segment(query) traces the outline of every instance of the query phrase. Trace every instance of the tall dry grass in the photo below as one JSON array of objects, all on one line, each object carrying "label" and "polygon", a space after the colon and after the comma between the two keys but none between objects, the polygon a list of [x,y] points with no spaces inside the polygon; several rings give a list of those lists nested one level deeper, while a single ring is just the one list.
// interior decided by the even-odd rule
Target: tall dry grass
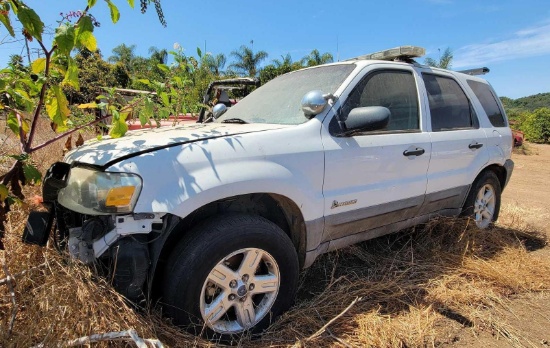
[{"label": "tall dry grass", "polygon": [[[433,346],[453,342],[448,329],[453,325],[475,335],[485,332],[513,346],[528,346],[532,344],[522,330],[505,318],[516,298],[534,293],[543,298],[550,298],[550,259],[537,255],[547,248],[546,235],[529,224],[529,211],[504,205],[500,224],[492,230],[479,231],[467,221],[443,218],[413,229],[324,255],[311,267],[303,272],[295,306],[286,313],[261,336],[254,339],[246,336],[235,344],[247,347],[286,347],[293,346],[316,347],[342,346],[363,347],[410,347]],[[142,338],[158,338],[167,345],[175,347],[199,346],[206,347],[214,344],[179,331],[162,318],[154,304],[149,311],[135,310],[113,291],[106,280],[96,277],[93,271],[60,255],[52,248],[39,248],[22,244],[19,237],[32,202],[26,206],[17,207],[10,213],[5,241],[6,249],[1,255],[9,272],[15,276],[15,297],[10,296],[8,284],[0,284],[0,347],[27,347],[43,343],[46,348],[83,336],[100,333],[135,329]],[[57,153],[51,150],[34,159],[46,166],[61,156],[62,146]],[[105,342],[94,346],[130,346],[129,342]],[[12,313],[16,313],[13,330],[8,332]],[[43,265],[21,276],[17,274],[38,265]],[[26,192],[29,197],[38,190],[29,187]],[[5,276],[0,269],[0,279]]]}]

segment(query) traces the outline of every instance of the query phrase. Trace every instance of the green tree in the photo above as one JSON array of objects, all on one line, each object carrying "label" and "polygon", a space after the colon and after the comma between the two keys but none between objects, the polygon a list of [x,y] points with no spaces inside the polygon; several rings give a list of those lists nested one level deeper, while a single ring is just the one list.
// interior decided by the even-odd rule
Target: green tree
[{"label": "green tree", "polygon": [[531,113],[526,115],[525,119],[521,123],[521,130],[524,132],[526,139],[532,142],[543,143],[550,143],[550,108],[540,108]]},{"label": "green tree", "polygon": [[452,51],[450,48],[446,48],[443,54],[440,56],[439,61],[434,60],[434,59],[429,57],[425,59],[425,64],[429,66],[439,68],[446,69],[450,69],[452,65],[453,55]]},{"label": "green tree", "polygon": [[244,45],[242,45],[239,49],[231,52],[231,56],[237,60],[229,65],[229,69],[234,70],[236,73],[244,76],[255,77],[257,76],[259,69],[260,63],[268,57],[268,53],[264,51],[253,52],[252,49]]},{"label": "green tree", "polygon": [[113,65],[103,60],[100,51],[91,52],[85,48],[81,48],[75,56],[75,60],[79,71],[79,88],[78,90],[72,86],[65,86],[64,89],[70,104],[81,104],[94,102],[96,97],[104,93],[104,87],[127,87],[119,84],[121,76],[115,76],[115,70],[118,65]]},{"label": "green tree", "polygon": [[136,45],[132,45],[128,46],[124,43],[115,47],[112,51],[113,55],[108,58],[108,62],[116,64],[121,64],[130,76],[134,71],[134,67],[136,64],[136,58],[135,51]]},{"label": "green tree", "polygon": [[309,67],[323,64],[332,63],[334,60],[333,55],[327,52],[322,54],[317,49],[313,49],[310,54],[303,57],[301,61],[303,65]]},{"label": "green tree", "polygon": [[225,55],[222,53],[215,55],[215,56],[209,53],[208,53],[203,56],[202,63],[205,67],[211,71],[215,76],[221,76],[225,74],[223,70],[225,66],[227,60]]},{"label": "green tree", "polygon": [[287,54],[281,57],[281,59],[276,59],[272,60],[272,64],[270,64],[261,69],[259,76],[262,84],[263,84],[276,77],[283,74],[296,70],[303,68],[301,61],[295,62],[292,60],[291,55],[287,53]]}]

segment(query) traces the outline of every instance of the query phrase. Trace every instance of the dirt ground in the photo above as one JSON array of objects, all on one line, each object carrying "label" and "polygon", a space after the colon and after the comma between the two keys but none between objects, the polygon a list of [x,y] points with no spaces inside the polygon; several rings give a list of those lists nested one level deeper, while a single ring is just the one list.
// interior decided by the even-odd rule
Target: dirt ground
[{"label": "dirt ground", "polygon": [[550,234],[550,145],[528,144],[526,151],[516,151],[512,157],[515,163],[513,174],[509,184],[505,189],[503,193],[502,200],[503,205],[509,204],[522,206],[529,209],[533,212],[538,213],[538,218],[534,217],[532,221],[533,226]]},{"label": "dirt ground", "polygon": [[[526,346],[537,347],[550,347],[550,294],[539,293],[530,295],[513,296],[506,305],[507,310],[493,314],[500,316],[512,330],[508,332],[497,332],[509,340],[498,339],[498,334],[489,330],[468,330],[467,326],[452,320],[445,320],[438,325],[447,326],[448,340],[445,345],[455,346],[492,347]],[[529,212],[529,229],[544,233],[550,241],[550,145],[527,144],[525,149],[515,150],[512,158],[515,163],[514,171],[511,179],[502,196],[502,206],[504,211],[513,207],[521,207]],[[550,258],[550,246],[533,250],[532,254],[540,258]],[[506,213],[499,223],[503,225],[512,224],[508,216]]]}]

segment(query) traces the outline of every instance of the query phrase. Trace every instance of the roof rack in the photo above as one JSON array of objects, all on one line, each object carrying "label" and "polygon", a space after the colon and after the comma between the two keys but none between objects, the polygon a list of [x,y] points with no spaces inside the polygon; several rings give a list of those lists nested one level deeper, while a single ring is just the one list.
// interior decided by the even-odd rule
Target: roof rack
[{"label": "roof rack", "polygon": [[482,68],[469,69],[465,70],[457,71],[458,72],[469,75],[483,75],[490,72],[490,69],[486,67],[482,67]]},{"label": "roof rack", "polygon": [[388,60],[392,61],[395,60],[412,60],[412,58],[416,58],[425,55],[425,49],[421,47],[415,46],[401,46],[381,51],[352,58],[346,61],[359,60]]}]

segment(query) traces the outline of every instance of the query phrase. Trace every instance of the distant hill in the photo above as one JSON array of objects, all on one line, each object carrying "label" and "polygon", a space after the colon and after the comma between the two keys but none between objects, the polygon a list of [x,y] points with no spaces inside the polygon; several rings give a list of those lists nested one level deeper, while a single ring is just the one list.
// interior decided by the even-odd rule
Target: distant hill
[{"label": "distant hill", "polygon": [[508,115],[510,116],[524,112],[531,112],[539,108],[545,107],[550,108],[550,93],[540,93],[538,94],[529,96],[516,99],[512,99],[507,97],[502,97],[500,98]]}]

